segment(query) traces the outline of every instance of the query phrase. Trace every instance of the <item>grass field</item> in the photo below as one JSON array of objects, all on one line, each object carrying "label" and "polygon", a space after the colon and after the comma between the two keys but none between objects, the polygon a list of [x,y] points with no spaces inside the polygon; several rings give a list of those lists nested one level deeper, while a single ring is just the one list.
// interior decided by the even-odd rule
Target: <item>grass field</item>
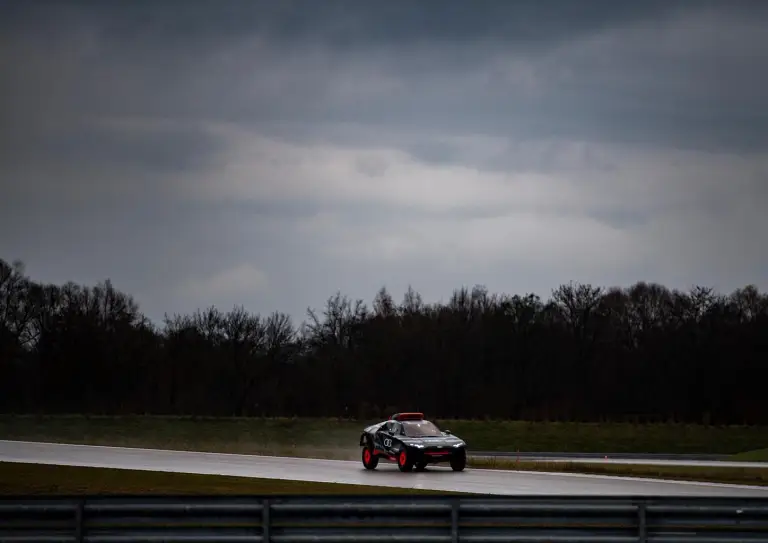
[{"label": "grass field", "polygon": [[[0,495],[8,495],[163,494],[210,494],[215,495],[238,494],[263,495],[296,494],[446,494],[445,492],[378,486],[353,485],[211,475],[172,473],[145,471],[0,462]],[[469,467],[571,473],[588,473],[600,475],[655,478],[665,479],[768,486],[768,468],[726,468],[602,464],[537,462],[481,459],[471,461]]]},{"label": "grass field", "polygon": [[768,448],[764,449],[747,451],[733,455],[728,459],[734,461],[755,462],[768,462]]},{"label": "grass field", "polygon": [[[3,415],[0,419],[0,439],[11,439],[222,452],[322,457],[336,459],[355,459],[359,458],[358,439],[362,427],[374,421],[354,421],[331,419],[295,419],[156,417],[17,416]],[[438,424],[466,440],[472,451],[498,451],[636,453],[691,453],[734,454],[768,448],[768,427],[730,426],[710,426],[675,424],[573,423],[543,423],[507,421],[436,420]]]},{"label": "grass field", "polygon": [[225,495],[240,494],[258,495],[309,494],[326,495],[337,494],[381,494],[402,495],[425,494],[446,494],[445,492],[389,487],[308,482],[272,479],[260,479],[226,476],[173,473],[83,467],[61,466],[0,462],[0,495],[32,495],[143,494]]}]

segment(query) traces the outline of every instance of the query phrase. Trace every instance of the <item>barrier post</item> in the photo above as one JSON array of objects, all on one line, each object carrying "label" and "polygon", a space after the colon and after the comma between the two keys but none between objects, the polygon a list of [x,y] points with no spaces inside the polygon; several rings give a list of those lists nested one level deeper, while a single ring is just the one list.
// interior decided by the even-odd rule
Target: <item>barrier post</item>
[{"label": "barrier post", "polygon": [[638,538],[638,543],[647,543],[647,536],[646,513],[646,504],[642,502],[638,504],[638,529],[639,533]]},{"label": "barrier post", "polygon": [[262,516],[262,538],[263,543],[271,543],[270,526],[270,499],[263,499]]},{"label": "barrier post", "polygon": [[78,543],[83,543],[84,541],[83,517],[84,509],[84,499],[80,499],[77,503],[75,514],[75,541]]},{"label": "barrier post", "polygon": [[451,539],[452,543],[458,543],[459,539],[458,529],[459,530],[458,524],[459,510],[460,504],[458,499],[454,499],[452,504],[451,511]]}]

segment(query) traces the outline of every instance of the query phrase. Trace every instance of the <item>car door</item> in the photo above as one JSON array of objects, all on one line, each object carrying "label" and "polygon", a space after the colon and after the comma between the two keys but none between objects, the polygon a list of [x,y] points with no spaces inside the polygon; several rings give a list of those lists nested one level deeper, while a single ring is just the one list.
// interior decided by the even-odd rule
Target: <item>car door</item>
[{"label": "car door", "polygon": [[394,441],[393,436],[396,422],[392,421],[389,421],[381,426],[377,432],[376,437],[376,445],[380,450],[388,455],[393,456],[393,451]]}]

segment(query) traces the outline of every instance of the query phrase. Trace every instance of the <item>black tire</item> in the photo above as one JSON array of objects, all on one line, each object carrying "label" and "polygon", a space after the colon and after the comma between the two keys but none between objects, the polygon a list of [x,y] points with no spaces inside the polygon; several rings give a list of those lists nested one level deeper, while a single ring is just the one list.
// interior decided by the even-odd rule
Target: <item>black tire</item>
[{"label": "black tire", "polygon": [[466,453],[463,449],[461,452],[453,456],[450,461],[450,465],[453,471],[461,472],[465,469],[466,465]]},{"label": "black tire", "polygon": [[369,439],[367,444],[362,450],[361,457],[362,455],[362,462],[364,466],[367,470],[372,470],[376,468],[378,464],[379,460],[378,456],[374,454],[374,449],[371,445]]},{"label": "black tire", "polygon": [[402,472],[410,472],[413,468],[413,463],[408,452],[404,447],[398,455],[397,459],[398,469]]},{"label": "black tire", "polygon": [[418,471],[423,471],[426,467],[429,464],[426,462],[417,462],[415,465],[415,469]]}]

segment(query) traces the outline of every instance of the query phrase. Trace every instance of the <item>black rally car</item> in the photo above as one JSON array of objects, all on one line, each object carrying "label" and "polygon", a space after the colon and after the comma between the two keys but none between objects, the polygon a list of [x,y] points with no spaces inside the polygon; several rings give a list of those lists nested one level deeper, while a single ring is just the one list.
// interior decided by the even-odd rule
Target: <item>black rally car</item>
[{"label": "black rally car", "polygon": [[376,468],[380,459],[396,462],[400,471],[409,472],[415,466],[418,471],[430,464],[449,463],[453,471],[462,471],[466,465],[466,442],[447,431],[442,431],[433,423],[424,419],[423,413],[396,413],[387,420],[367,427],[362,431],[359,444],[362,448],[362,461],[365,468],[371,470]]}]

